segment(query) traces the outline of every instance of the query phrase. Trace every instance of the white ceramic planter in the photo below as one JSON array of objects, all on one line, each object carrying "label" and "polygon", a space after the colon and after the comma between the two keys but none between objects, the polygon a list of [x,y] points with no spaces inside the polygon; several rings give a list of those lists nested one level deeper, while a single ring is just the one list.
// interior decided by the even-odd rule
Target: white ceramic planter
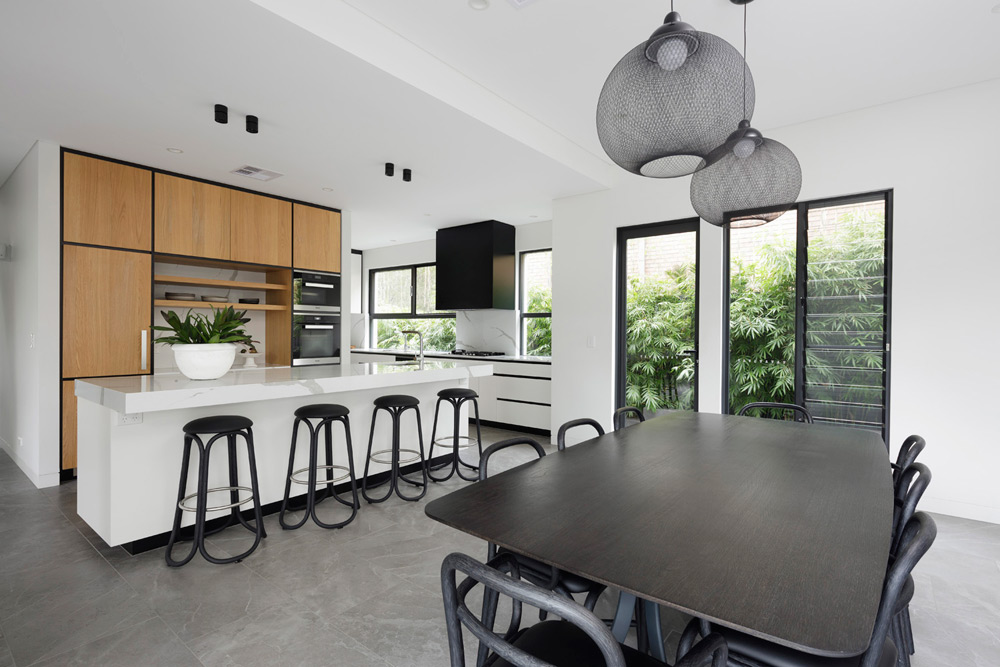
[{"label": "white ceramic planter", "polygon": [[178,344],[172,345],[175,361],[179,370],[188,378],[196,380],[207,380],[216,379],[228,372],[234,363],[237,347],[234,343],[220,343],[218,344]]}]

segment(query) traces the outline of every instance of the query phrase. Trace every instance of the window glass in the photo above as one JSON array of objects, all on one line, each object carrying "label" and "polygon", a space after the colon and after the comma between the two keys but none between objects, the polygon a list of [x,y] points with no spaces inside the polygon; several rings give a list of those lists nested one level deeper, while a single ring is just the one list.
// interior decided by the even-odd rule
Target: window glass
[{"label": "window glass", "polygon": [[552,273],[552,250],[522,252],[521,256],[520,276],[521,280],[521,346],[523,354],[535,356],[551,356]]},{"label": "window glass", "polygon": [[374,284],[372,293],[374,298],[373,309],[373,314],[390,313],[408,313],[411,309],[411,269],[406,269],[379,271],[373,273],[373,280]]}]

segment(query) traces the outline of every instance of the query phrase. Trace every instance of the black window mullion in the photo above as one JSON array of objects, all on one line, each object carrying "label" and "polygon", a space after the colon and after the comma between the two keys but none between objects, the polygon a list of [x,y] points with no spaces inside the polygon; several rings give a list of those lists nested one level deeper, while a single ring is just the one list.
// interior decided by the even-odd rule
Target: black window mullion
[{"label": "black window mullion", "polygon": [[807,307],[807,283],[808,241],[808,204],[800,203],[797,207],[796,242],[796,293],[795,372],[795,403],[805,408],[805,338]]}]

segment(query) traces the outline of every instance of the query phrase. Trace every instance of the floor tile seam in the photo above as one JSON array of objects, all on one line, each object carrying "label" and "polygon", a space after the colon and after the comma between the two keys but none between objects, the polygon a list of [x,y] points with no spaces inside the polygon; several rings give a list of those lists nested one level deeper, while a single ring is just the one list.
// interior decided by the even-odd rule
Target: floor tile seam
[{"label": "floor tile seam", "polygon": [[[81,643],[77,644],[55,654],[51,655],[44,654],[35,660],[24,664],[17,663],[12,650],[11,654],[16,663],[15,667],[30,667],[41,662],[49,660],[84,647],[92,643],[106,638],[112,635],[132,629],[147,622],[154,620],[153,616],[142,620],[118,626],[112,629],[97,635]],[[152,614],[157,617],[155,610],[149,609]]]},{"label": "floor tile seam", "polygon": [[188,650],[191,655],[197,663],[204,666],[204,662],[200,660],[200,659],[188,643],[183,640],[174,629],[159,613],[154,610],[156,617],[168,630],[186,650]]}]

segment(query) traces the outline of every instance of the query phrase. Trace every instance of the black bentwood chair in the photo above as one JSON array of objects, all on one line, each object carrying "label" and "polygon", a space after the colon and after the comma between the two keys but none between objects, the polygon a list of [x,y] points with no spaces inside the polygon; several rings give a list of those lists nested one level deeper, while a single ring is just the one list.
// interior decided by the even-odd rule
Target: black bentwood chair
[{"label": "black bentwood chair", "polygon": [[870,643],[866,651],[860,655],[848,658],[829,658],[808,654],[736,631],[715,626],[699,619],[693,619],[684,631],[678,646],[678,656],[689,649],[697,637],[715,631],[727,640],[732,662],[741,665],[747,664],[767,667],[895,667],[897,663],[897,648],[891,636],[898,600],[911,571],[930,547],[937,534],[936,524],[928,514],[917,511],[905,526],[901,534],[900,547],[896,557],[888,569]]},{"label": "black bentwood chair", "polygon": [[[485,565],[464,554],[454,553],[446,557],[441,567],[441,580],[447,627],[451,667],[465,667],[463,625],[479,640],[478,667],[664,667],[666,663],[655,660],[617,642],[601,620],[579,605],[550,591],[521,580],[517,560],[505,553]],[[728,655],[725,641],[718,635],[710,635],[678,661],[676,667],[725,667]],[[544,621],[525,628],[519,628],[523,603],[563,619]],[[511,620],[505,632],[496,633],[495,625],[500,594],[511,599]],[[484,586],[482,612],[478,618],[468,607],[466,597],[479,583]],[[460,572],[467,576],[459,585],[456,574]]]},{"label": "black bentwood chair", "polygon": [[635,407],[627,406],[615,410],[613,417],[613,424],[614,430],[621,430],[627,426],[627,421],[630,417],[634,418],[639,422],[644,422],[645,418],[641,410]]},{"label": "black bentwood chair", "polygon": [[[520,569],[521,577],[537,585],[556,592],[568,598],[577,593],[586,593],[585,607],[592,611],[606,586],[560,570],[531,558],[518,554],[512,554],[516,559]],[[545,451],[535,440],[525,437],[518,437],[495,443],[488,447],[481,457],[479,471],[479,481],[485,481],[488,477],[488,464],[491,457],[498,452],[511,447],[523,445],[531,447],[540,459],[545,455]],[[497,556],[497,546],[493,543],[488,543],[487,559],[491,560]]]},{"label": "black bentwood chair", "polygon": [[[902,537],[900,526],[906,526],[914,514],[918,503],[932,478],[931,472],[924,464],[911,462],[898,480],[896,491],[890,558],[895,558],[900,550]],[[910,663],[909,656],[914,654],[915,650],[909,612],[909,606],[915,591],[915,585],[911,574],[907,578],[896,606],[892,631],[892,637],[899,651],[899,667],[909,667]]]},{"label": "black bentwood chair", "polygon": [[905,439],[898,452],[895,463],[891,464],[893,472],[893,482],[896,489],[898,492],[900,476],[915,462],[918,455],[922,452],[926,445],[925,439],[918,435],[911,435]]},{"label": "black bentwood chair", "polygon": [[557,447],[558,451],[564,451],[566,447],[565,438],[566,434],[570,429],[582,426],[589,426],[595,429],[598,436],[606,434],[600,423],[595,420],[587,418],[582,418],[569,421],[560,426],[557,432]]},{"label": "black bentwood chair", "polygon": [[738,412],[738,416],[746,416],[750,410],[770,410],[772,413],[776,411],[789,410],[801,416],[802,420],[809,424],[813,424],[813,418],[810,412],[805,408],[796,404],[767,402],[757,402],[744,405]]}]

